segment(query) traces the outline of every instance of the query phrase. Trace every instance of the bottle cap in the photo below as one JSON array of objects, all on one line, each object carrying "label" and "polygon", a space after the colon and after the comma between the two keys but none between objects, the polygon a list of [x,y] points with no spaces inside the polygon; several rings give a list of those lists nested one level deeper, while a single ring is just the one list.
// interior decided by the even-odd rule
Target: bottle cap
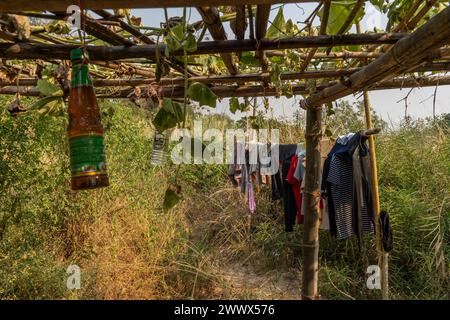
[{"label": "bottle cap", "polygon": [[[71,60],[73,61],[78,60],[82,60],[83,58],[83,50],[82,48],[79,48],[71,50],[70,57]],[[89,55],[87,51],[85,54],[86,59],[89,59]]]}]

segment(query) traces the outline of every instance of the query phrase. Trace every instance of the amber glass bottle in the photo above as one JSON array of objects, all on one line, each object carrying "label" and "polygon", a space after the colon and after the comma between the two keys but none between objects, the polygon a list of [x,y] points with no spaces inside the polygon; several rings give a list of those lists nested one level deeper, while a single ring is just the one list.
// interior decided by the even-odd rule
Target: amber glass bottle
[{"label": "amber glass bottle", "polygon": [[101,120],[100,111],[95,94],[91,79],[89,74],[87,53],[83,53],[83,49],[75,49],[71,51],[72,71],[72,76],[68,110],[69,118],[68,134],[70,149],[71,169],[72,175],[71,182],[72,190],[77,190],[90,189],[108,186],[109,182],[106,166],[106,159],[104,151],[104,132]]}]

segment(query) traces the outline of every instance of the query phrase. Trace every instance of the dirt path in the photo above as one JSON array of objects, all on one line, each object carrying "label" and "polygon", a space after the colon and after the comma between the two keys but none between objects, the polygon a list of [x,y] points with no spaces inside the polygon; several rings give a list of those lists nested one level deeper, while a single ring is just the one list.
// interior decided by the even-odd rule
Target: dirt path
[{"label": "dirt path", "polygon": [[240,264],[233,264],[220,269],[220,273],[223,278],[228,284],[236,295],[242,296],[242,298],[261,299],[277,299],[296,300],[300,298],[301,282],[301,273],[297,270],[292,270],[289,272],[282,272],[272,271],[264,273],[259,273],[255,271],[253,267]]}]

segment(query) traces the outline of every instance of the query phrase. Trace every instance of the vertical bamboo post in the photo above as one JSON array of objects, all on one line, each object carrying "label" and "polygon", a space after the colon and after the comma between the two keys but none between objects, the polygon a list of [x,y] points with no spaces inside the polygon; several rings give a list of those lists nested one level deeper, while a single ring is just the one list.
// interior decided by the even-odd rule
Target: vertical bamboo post
[{"label": "vertical bamboo post", "polygon": [[302,299],[309,300],[314,300],[319,298],[318,289],[318,270],[319,234],[319,208],[318,206],[320,194],[320,188],[319,179],[321,163],[320,143],[321,135],[321,106],[307,107],[306,128],[305,136],[306,144],[306,168],[305,177],[304,202],[304,223],[303,246],[303,256],[304,260],[303,264],[302,283]]},{"label": "vertical bamboo post", "polygon": [[[378,185],[378,179],[376,153],[373,134],[368,136],[369,143],[372,174],[372,181],[374,196],[374,207],[376,235],[376,244],[378,259],[378,264],[380,268],[381,295],[383,300],[389,300],[388,273],[388,253],[383,251],[381,228],[379,217],[380,213],[380,205]],[[368,91],[364,89],[364,104],[366,125],[367,129],[372,128],[371,109]]]}]

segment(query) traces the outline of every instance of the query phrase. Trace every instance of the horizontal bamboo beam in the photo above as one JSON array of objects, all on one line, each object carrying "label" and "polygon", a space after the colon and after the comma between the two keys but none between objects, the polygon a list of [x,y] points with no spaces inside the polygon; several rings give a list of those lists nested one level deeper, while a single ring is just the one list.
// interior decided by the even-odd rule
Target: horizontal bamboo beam
[{"label": "horizontal bamboo beam", "polygon": [[[89,9],[111,9],[134,8],[151,8],[174,7],[212,6],[229,5],[264,4],[291,3],[300,3],[317,2],[320,0],[168,0],[166,1],[152,0],[82,0],[83,7]],[[61,11],[65,12],[67,7],[78,2],[73,0],[0,0],[0,12],[33,11]]]},{"label": "horizontal bamboo beam", "polygon": [[301,101],[301,106],[305,108],[323,105],[325,103],[338,99],[366,88],[382,80],[403,72],[421,63],[434,53],[437,48],[444,46],[450,43],[450,6],[431,18],[428,22],[412,33],[394,45],[389,51],[359,71],[353,74],[344,82],[338,83],[312,95],[306,99]]},{"label": "horizontal bamboo beam", "polygon": [[[268,50],[302,48],[309,48],[333,46],[358,45],[371,44],[392,44],[408,35],[404,33],[387,34],[383,33],[373,33],[371,34],[350,34],[331,36],[325,35],[283,38],[277,40],[263,39],[258,41],[252,39],[217,41],[208,41],[199,43],[196,51],[187,53],[190,55],[209,54],[260,50]],[[0,58],[15,59],[36,59],[44,57],[51,59],[68,59],[71,50],[77,48],[78,45],[47,44],[11,43],[0,43]],[[154,58],[158,49],[162,55],[165,49],[165,45],[117,46],[86,46],[91,59],[107,61],[134,58]],[[172,55],[177,56],[183,55],[182,50],[174,52]]]},{"label": "horizontal bamboo beam", "polygon": [[[373,85],[367,89],[370,91],[379,90],[394,89],[424,87],[440,85],[450,85],[450,76],[435,76],[433,77],[422,77],[414,78],[410,77],[404,78],[398,78],[381,82]],[[241,87],[237,85],[231,86],[214,86],[209,88],[220,98],[231,97],[244,97],[279,96],[280,92],[276,88],[259,85]],[[36,87],[22,86],[7,86],[0,89],[0,94],[13,95],[18,92],[24,96],[33,96],[37,97],[42,95]],[[133,93],[134,89],[125,89],[112,92],[108,90],[97,89],[96,92],[99,98],[128,98]],[[179,98],[184,97],[184,86],[179,86],[167,87],[161,87],[161,95],[166,97]],[[292,94],[296,95],[309,94],[309,89],[304,85],[294,85],[292,88]],[[333,82],[316,86],[316,90],[322,90],[338,82]],[[142,92],[146,91],[144,86]]]},{"label": "horizontal bamboo beam", "polygon": [[[94,79],[93,83],[95,87],[119,87],[149,85],[169,86],[184,85],[184,77],[166,78],[161,78],[159,82],[153,77],[152,78],[118,79]],[[188,78],[192,82],[198,82],[208,84],[242,84],[250,82],[262,82],[270,80],[270,73],[250,73],[248,74],[241,74],[234,76],[227,75],[213,76],[199,76]],[[280,75],[280,80],[296,80],[313,79],[338,78],[348,76],[362,69],[360,68],[347,68],[349,69],[324,70],[297,72],[285,72]],[[438,63],[430,63],[412,70],[409,72],[449,71],[450,71],[450,62],[440,62]],[[7,81],[0,81],[0,87],[17,85],[22,86],[36,86],[38,78],[24,78],[19,80]]]}]

